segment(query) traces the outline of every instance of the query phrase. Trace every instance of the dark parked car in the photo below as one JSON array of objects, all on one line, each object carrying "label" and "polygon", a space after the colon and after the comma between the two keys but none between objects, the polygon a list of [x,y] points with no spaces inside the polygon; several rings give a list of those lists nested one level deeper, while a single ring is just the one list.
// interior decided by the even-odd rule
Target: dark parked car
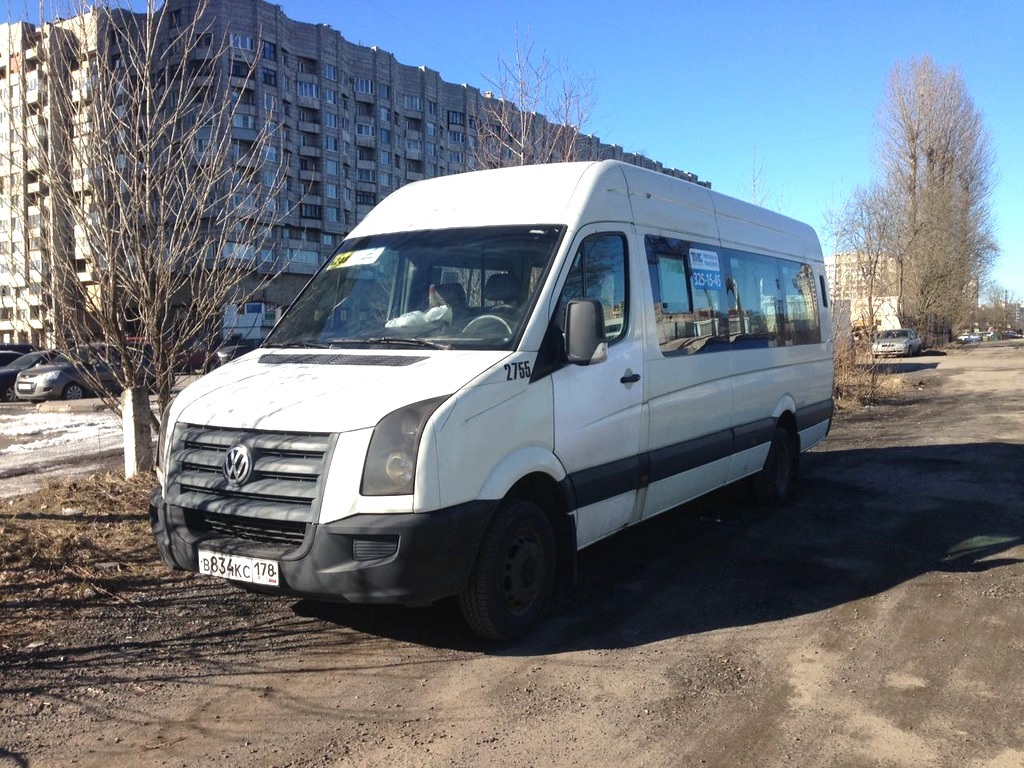
[{"label": "dark parked car", "polygon": [[0,343],[0,351],[7,352],[16,352],[20,354],[25,354],[29,352],[37,351],[38,349],[35,345],[27,343]]},{"label": "dark parked car", "polygon": [[102,389],[112,394],[120,394],[121,387],[117,379],[116,369],[119,364],[117,350],[104,344],[90,344],[74,348],[65,356],[59,356],[48,364],[22,370],[16,378],[16,394],[19,399],[34,401],[58,399],[74,400],[97,393],[92,383],[97,378]]},{"label": "dark parked car", "polygon": [[42,350],[18,355],[13,361],[0,368],[0,402],[16,402],[18,399],[15,393],[15,385],[18,374],[22,371],[40,365],[44,365],[60,356],[55,350]]},{"label": "dark parked car", "polygon": [[0,350],[0,366],[6,366],[12,363],[24,354],[21,352],[5,350]]}]

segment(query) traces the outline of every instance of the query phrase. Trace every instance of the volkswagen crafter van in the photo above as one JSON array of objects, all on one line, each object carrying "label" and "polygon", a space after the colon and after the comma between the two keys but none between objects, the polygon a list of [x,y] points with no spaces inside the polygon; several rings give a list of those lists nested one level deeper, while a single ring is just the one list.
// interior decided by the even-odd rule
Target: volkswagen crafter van
[{"label": "volkswagen crafter van", "polygon": [[713,489],[748,477],[764,502],[784,502],[797,475],[798,456],[825,438],[831,422],[833,373],[830,313],[819,241],[811,227],[679,179],[611,160],[487,170],[427,180],[400,188],[372,210],[304,288],[260,348],[196,381],[179,395],[163,418],[159,481],[149,507],[155,539],[166,565],[226,578],[250,590],[316,599],[418,605],[457,595],[469,627],[484,637],[504,639],[523,634],[540,619],[557,587],[571,581],[578,550]]}]

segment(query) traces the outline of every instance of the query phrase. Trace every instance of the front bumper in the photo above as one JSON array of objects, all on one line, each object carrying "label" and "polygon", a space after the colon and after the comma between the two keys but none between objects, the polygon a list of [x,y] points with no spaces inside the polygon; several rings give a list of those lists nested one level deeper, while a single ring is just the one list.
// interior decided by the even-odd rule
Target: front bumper
[{"label": "front bumper", "polygon": [[269,587],[244,584],[246,588],[268,593],[332,601],[424,605],[461,592],[468,581],[484,532],[497,506],[498,501],[477,501],[427,513],[405,514],[361,514],[326,524],[309,524],[299,547],[265,544],[189,528],[184,509],[166,504],[158,487],[150,496],[149,516],[162,561],[173,568],[198,572],[198,548],[221,553],[276,560],[279,566],[280,587]]},{"label": "front bumper", "polygon": [[876,356],[909,356],[909,349],[903,345],[898,347],[881,347],[873,349],[873,354]]}]

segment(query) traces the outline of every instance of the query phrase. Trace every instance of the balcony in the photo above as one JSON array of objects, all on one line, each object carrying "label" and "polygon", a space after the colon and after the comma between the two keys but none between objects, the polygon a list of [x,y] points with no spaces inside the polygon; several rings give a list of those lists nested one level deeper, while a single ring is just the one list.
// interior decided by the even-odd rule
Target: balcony
[{"label": "balcony", "polygon": [[[254,90],[254,84],[252,80],[247,77],[233,76],[229,76],[229,87],[245,90]],[[201,78],[196,78],[197,84]]]},{"label": "balcony", "polygon": [[299,153],[300,157],[322,158],[323,152],[320,147],[312,145],[304,145],[299,147]]},{"label": "balcony", "polygon": [[313,134],[320,134],[322,129],[319,123],[307,121],[298,121],[298,130],[302,132]]},{"label": "balcony", "polygon": [[324,174],[318,169],[306,169],[299,171],[299,177],[301,181],[316,182],[321,182]]}]

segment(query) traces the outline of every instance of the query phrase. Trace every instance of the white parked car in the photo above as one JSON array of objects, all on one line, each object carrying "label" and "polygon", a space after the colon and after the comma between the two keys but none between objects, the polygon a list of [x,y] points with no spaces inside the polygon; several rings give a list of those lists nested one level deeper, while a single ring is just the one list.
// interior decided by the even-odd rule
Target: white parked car
[{"label": "white parked car", "polygon": [[923,342],[919,335],[912,329],[894,329],[884,331],[877,337],[872,346],[872,353],[876,356],[903,356],[907,357],[919,355],[923,348]]}]

